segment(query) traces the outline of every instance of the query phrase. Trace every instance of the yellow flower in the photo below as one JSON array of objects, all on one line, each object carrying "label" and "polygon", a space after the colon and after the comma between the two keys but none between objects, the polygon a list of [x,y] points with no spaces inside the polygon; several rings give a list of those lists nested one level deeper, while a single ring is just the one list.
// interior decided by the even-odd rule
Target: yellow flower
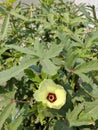
[{"label": "yellow flower", "polygon": [[66,92],[62,86],[60,85],[55,84],[51,79],[45,79],[40,83],[39,88],[40,89],[36,90],[35,94],[34,92],[34,97],[36,101],[41,102],[44,104],[46,104],[48,107],[56,109],[59,109],[65,104],[66,100]]}]

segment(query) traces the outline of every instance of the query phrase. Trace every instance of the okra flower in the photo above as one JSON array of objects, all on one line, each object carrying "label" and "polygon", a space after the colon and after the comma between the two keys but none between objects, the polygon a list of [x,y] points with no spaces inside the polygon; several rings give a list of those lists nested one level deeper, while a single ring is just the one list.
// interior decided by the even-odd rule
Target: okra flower
[{"label": "okra flower", "polygon": [[35,91],[34,96],[35,100],[39,102],[43,102],[41,103],[45,104],[50,108],[59,109],[65,104],[66,100],[66,92],[62,86],[54,83],[51,79],[45,79],[40,83],[39,88],[39,89]]}]

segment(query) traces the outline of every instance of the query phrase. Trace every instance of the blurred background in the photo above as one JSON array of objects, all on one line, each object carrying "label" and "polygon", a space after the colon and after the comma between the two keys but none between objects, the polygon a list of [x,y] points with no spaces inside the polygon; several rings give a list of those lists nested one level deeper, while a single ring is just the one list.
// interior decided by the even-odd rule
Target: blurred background
[{"label": "blurred background", "polygon": [[[95,6],[97,17],[98,19],[98,0],[63,0],[64,2],[69,1],[74,1],[77,5],[81,3],[84,3],[88,5],[95,5]],[[36,4],[34,5],[38,5],[38,4],[40,0],[17,0],[17,2],[16,3],[20,1],[25,3],[25,2],[29,4],[32,3]],[[4,1],[6,0],[0,0],[0,2]],[[55,0],[58,1],[60,0]]]},{"label": "blurred background", "polygon": [[[98,0],[63,0],[64,2],[69,1],[73,1],[77,4],[84,3],[88,5],[95,5],[97,17],[98,17]],[[33,2],[36,6],[38,4],[40,0],[20,0],[21,1],[23,2],[32,3]],[[60,0],[55,0],[58,1]],[[20,1],[18,0],[16,0],[18,1]]]}]

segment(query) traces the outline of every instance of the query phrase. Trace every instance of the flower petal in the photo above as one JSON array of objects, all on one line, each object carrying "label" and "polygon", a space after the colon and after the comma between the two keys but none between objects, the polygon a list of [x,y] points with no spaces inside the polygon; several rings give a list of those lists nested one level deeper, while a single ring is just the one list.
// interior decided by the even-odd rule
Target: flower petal
[{"label": "flower petal", "polygon": [[47,92],[48,91],[42,91],[38,90],[34,93],[34,97],[36,101],[44,101],[44,104],[46,102]]}]

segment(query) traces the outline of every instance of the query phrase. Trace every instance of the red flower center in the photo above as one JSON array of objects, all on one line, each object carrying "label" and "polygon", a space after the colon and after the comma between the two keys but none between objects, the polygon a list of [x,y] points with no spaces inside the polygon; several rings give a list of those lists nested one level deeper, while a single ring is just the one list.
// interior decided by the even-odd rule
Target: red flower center
[{"label": "red flower center", "polygon": [[55,94],[53,93],[48,93],[47,100],[51,102],[51,103],[55,102],[57,98]]}]

